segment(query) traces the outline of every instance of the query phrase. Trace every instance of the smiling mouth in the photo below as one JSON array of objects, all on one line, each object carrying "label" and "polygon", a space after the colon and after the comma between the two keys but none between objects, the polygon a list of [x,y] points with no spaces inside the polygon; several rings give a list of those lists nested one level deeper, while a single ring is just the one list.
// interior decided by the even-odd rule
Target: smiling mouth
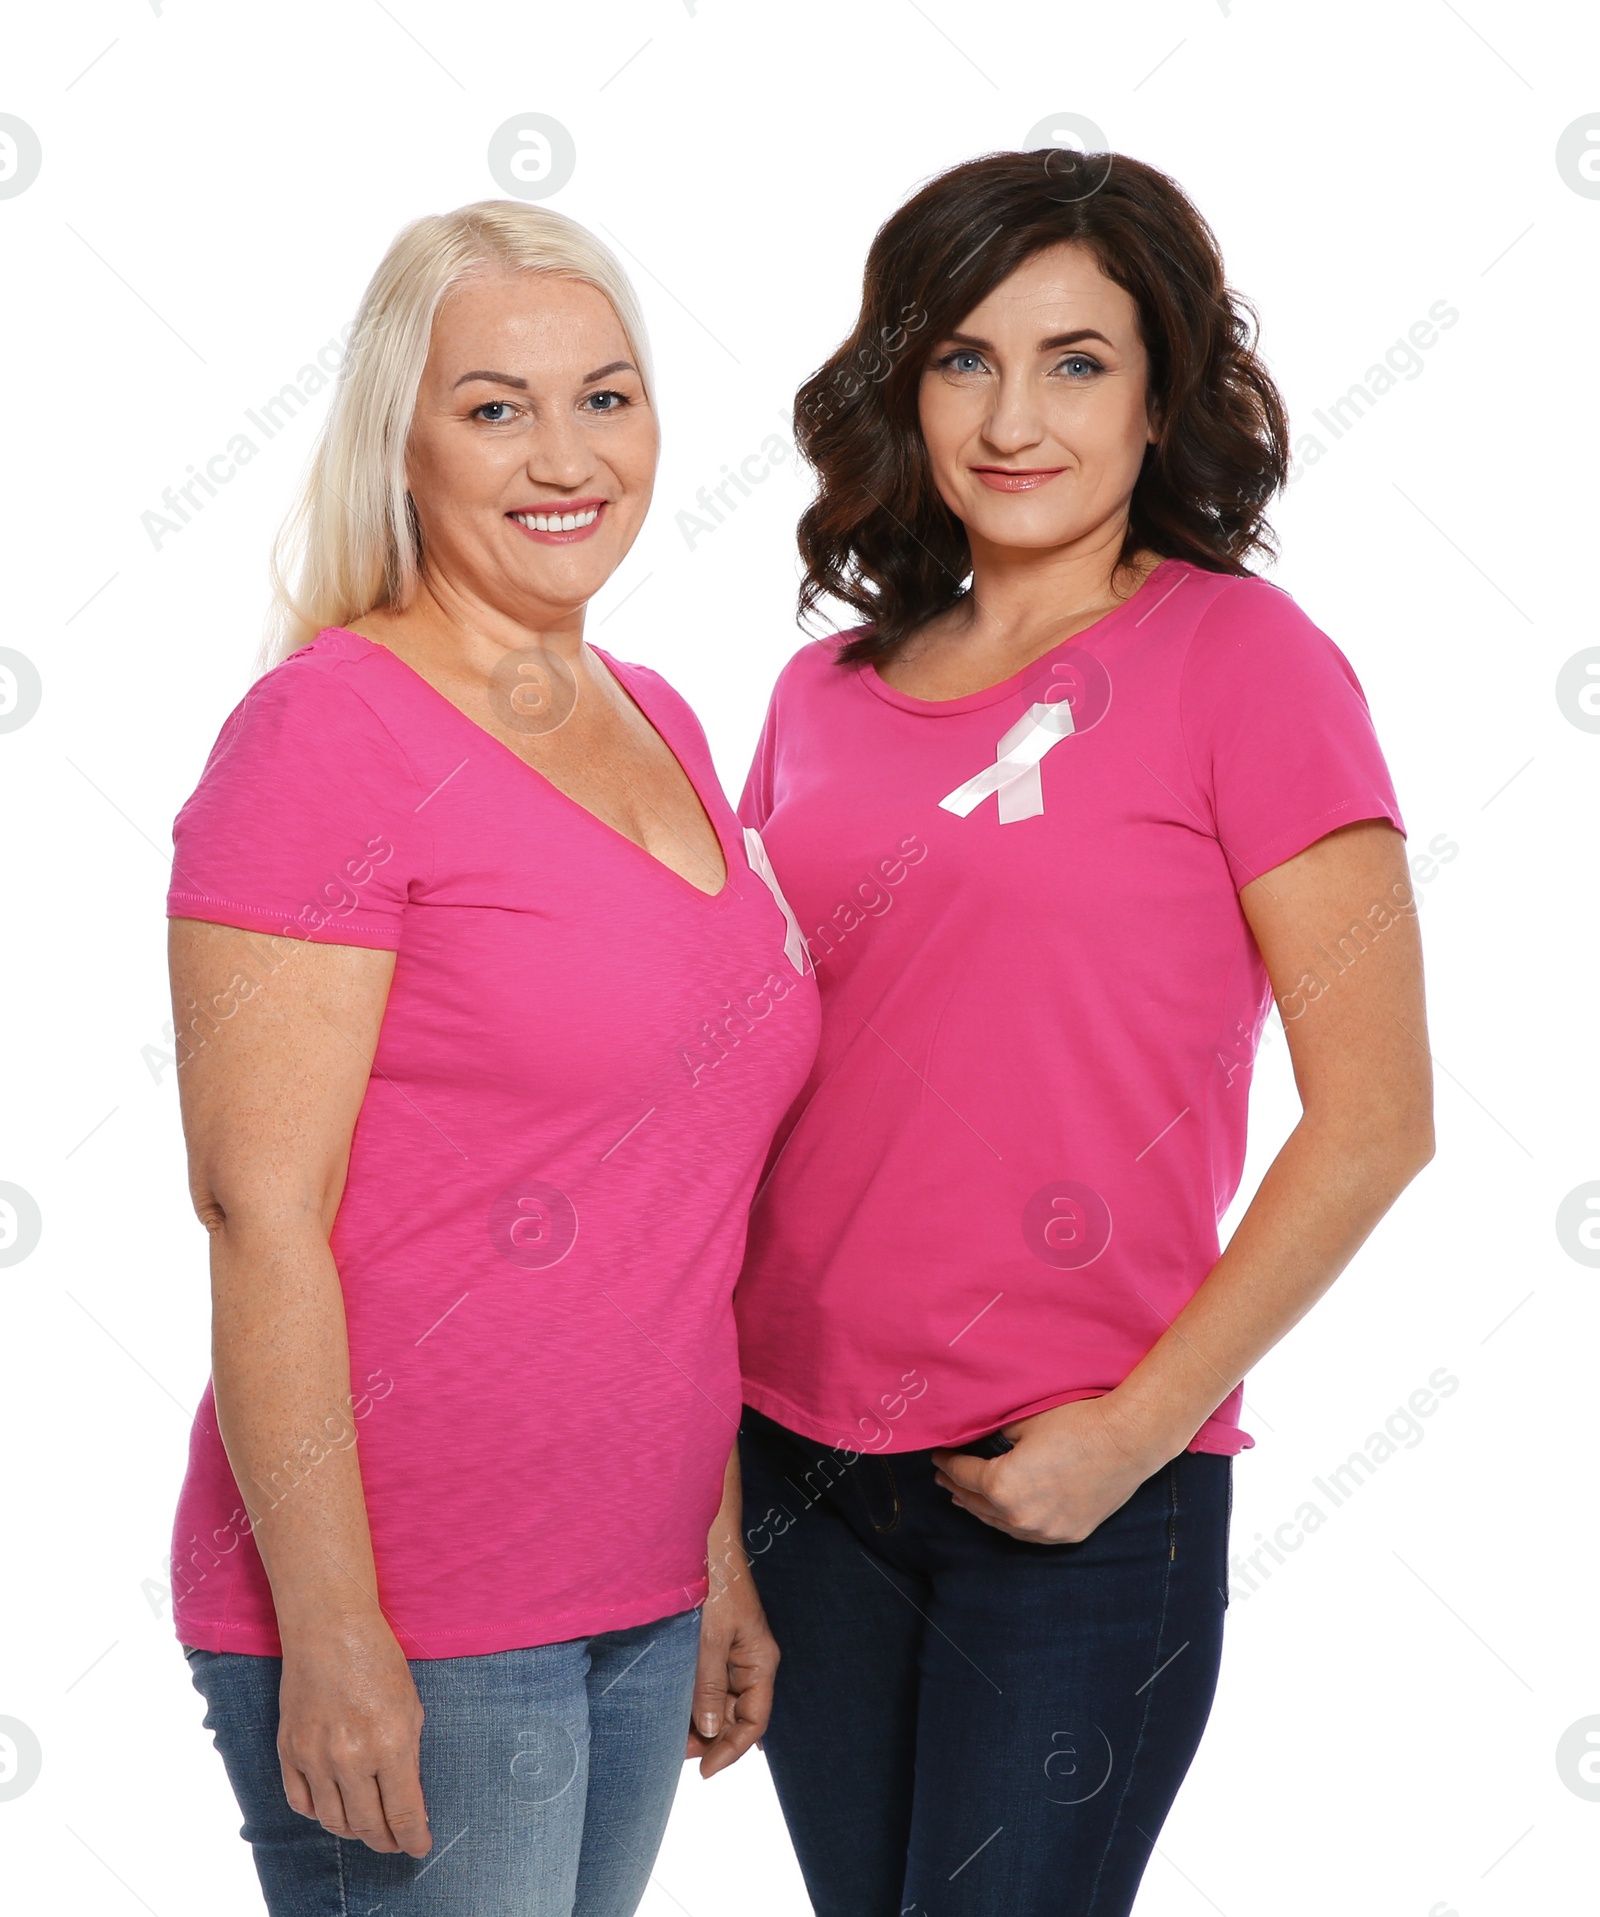
[{"label": "smiling mouth", "polygon": [[1005,492],[1019,492],[1033,489],[1049,482],[1064,472],[1066,468],[1036,469],[1011,469],[988,467],[970,468],[983,484],[994,490]]},{"label": "smiling mouth", "polygon": [[544,543],[574,543],[591,535],[601,519],[607,502],[592,500],[573,503],[569,506],[507,513],[506,517],[530,536]]}]

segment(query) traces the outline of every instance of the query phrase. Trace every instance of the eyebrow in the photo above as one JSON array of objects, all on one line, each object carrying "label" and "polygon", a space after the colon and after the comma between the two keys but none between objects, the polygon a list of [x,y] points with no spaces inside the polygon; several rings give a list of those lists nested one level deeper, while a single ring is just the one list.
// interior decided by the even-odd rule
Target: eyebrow
[{"label": "eyebrow", "polygon": [[[1115,351],[1114,343],[1095,329],[1084,328],[1053,336],[1040,342],[1037,351],[1046,351],[1058,349],[1089,339],[1097,340]],[[957,330],[947,333],[944,338],[955,343],[983,350],[993,350],[992,342]]]},{"label": "eyebrow", "polygon": [[[455,388],[475,380],[502,384],[521,391],[528,391],[528,381],[519,377],[492,370],[476,370],[463,374],[455,383]],[[631,361],[618,360],[584,376],[581,383],[586,385],[619,371],[637,372]]]}]

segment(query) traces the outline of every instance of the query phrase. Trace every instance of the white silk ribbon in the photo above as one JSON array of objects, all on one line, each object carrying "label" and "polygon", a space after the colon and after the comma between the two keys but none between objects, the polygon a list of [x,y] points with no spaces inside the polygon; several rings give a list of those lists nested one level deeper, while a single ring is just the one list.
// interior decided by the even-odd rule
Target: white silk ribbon
[{"label": "white silk ribbon", "polygon": [[796,916],[784,896],[758,830],[745,826],[743,835],[747,858],[752,870],[768,887],[785,918],[787,929],[784,951],[794,968],[802,974],[806,971],[807,949]]},{"label": "white silk ribbon", "polygon": [[940,800],[940,808],[966,818],[990,793],[998,793],[999,823],[1009,823],[1040,815],[1045,811],[1040,763],[1052,747],[1075,730],[1070,706],[1065,699],[1051,704],[1035,703],[998,741],[995,761]]}]

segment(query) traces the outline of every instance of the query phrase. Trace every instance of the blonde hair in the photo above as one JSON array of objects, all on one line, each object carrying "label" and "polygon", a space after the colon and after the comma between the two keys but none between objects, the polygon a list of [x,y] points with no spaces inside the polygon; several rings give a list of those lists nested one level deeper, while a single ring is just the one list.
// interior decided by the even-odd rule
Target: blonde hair
[{"label": "blonde hair", "polygon": [[647,392],[653,398],[654,382],[642,312],[626,273],[610,250],[583,226],[550,208],[493,199],[417,220],[397,234],[364,292],[330,406],[301,489],[272,548],[273,611],[259,661],[262,670],[281,661],[329,625],[340,625],[380,605],[405,605],[418,580],[419,542],[404,474],[407,445],[435,317],[444,298],[464,280],[495,267],[587,282],[607,297],[617,314]]}]

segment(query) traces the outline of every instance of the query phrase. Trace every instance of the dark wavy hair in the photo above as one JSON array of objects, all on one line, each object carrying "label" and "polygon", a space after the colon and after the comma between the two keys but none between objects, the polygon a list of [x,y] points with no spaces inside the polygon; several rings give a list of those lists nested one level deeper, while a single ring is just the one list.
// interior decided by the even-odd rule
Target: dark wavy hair
[{"label": "dark wavy hair", "polygon": [[886,659],[916,627],[962,598],[971,563],[965,527],[939,497],[918,423],[918,387],[931,349],[1021,264],[1042,249],[1072,241],[1090,248],[1102,272],[1132,296],[1149,364],[1149,399],[1160,408],[1159,441],[1148,446],[1133,494],[1119,568],[1141,548],[1225,574],[1246,575],[1246,558],[1278,551],[1264,508],[1287,477],[1288,423],[1281,395],[1253,347],[1260,323],[1253,307],[1227,286],[1217,237],[1175,180],[1126,155],[1052,149],[993,153],[946,170],[918,191],[878,230],[867,257],[859,318],[849,338],[799,389],[794,412],[796,444],[819,478],[818,494],[799,520],[802,621],[828,596],[853,609],[870,627],[841,649],[841,661]]}]

